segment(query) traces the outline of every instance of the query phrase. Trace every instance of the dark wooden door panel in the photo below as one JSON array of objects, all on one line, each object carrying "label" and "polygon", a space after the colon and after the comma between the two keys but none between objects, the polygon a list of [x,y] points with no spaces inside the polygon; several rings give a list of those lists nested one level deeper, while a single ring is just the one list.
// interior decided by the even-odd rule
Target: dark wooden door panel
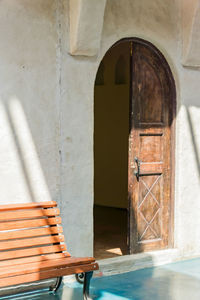
[{"label": "dark wooden door panel", "polygon": [[130,209],[130,246],[131,252],[136,252],[167,248],[169,244],[170,225],[171,193],[171,133],[172,97],[170,80],[168,74],[160,56],[147,45],[137,42],[132,42],[132,60],[131,64],[132,70],[131,124],[129,142],[129,187]]}]

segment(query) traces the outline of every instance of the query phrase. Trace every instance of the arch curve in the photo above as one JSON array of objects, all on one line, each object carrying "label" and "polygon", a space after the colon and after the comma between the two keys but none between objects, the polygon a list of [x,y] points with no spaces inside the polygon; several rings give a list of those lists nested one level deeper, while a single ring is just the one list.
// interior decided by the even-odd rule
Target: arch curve
[{"label": "arch curve", "polygon": [[[167,247],[173,247],[173,234],[174,194],[174,163],[175,151],[174,153],[175,145],[175,128],[176,106],[176,90],[174,78],[170,67],[166,59],[159,49],[149,42],[145,40],[138,38],[126,38],[118,41],[111,46],[106,53],[102,61],[107,57],[109,57],[109,67],[115,75],[114,71],[116,66],[115,62],[119,60],[120,54],[114,62],[112,55],[117,47],[123,47],[124,45],[128,45],[124,51],[127,52],[131,60],[130,64],[131,70],[134,57],[133,53],[134,49],[130,47],[134,44],[140,45],[143,49],[147,49],[147,52],[151,52],[155,59],[152,62],[152,68],[146,68],[145,66],[146,77],[149,70],[152,69],[155,74],[155,78],[157,78],[156,84],[161,86],[154,92],[161,98],[161,102],[156,102],[158,107],[153,110],[153,118],[159,113],[161,104],[163,100],[163,94],[168,97],[167,103],[170,113],[168,114],[169,118],[168,123],[166,126],[170,128],[170,145],[169,149],[170,155],[170,184],[170,200],[171,198],[169,205],[170,209],[169,228],[170,226],[169,239],[167,242]],[[109,83],[116,92],[118,87],[119,88],[123,89],[123,84],[125,85],[125,83],[120,76],[117,78],[120,78],[119,82],[123,82],[116,87],[114,78],[116,76],[110,76],[110,80],[106,74],[106,69],[108,69],[104,61],[105,72],[105,84]],[[132,83],[134,74],[130,73],[130,78],[128,78],[128,82],[131,90],[130,99],[132,99],[133,88]],[[153,91],[153,82],[148,78],[147,78],[149,90],[149,94],[154,96]],[[161,74],[161,80],[159,80],[159,76],[156,76],[155,69],[160,64],[162,64],[162,68],[160,68]],[[160,133],[156,133],[154,141],[155,140],[157,144],[161,138],[158,137],[164,135]],[[156,119],[156,123],[151,127],[158,129],[158,122],[162,123],[162,118],[160,119]],[[143,132],[140,136],[144,137],[140,140],[144,141],[147,134]],[[164,87],[164,91],[162,94],[162,80],[166,80]],[[101,118],[103,122],[105,121],[104,116],[103,110],[101,110]],[[129,234],[129,248],[130,252],[135,252],[131,250],[130,236],[130,231]],[[137,248],[138,252],[142,251],[143,247]],[[123,108],[121,105],[121,113],[123,113]],[[129,126],[129,134],[131,133],[131,129]],[[147,120],[152,122],[152,118]],[[149,136],[154,136],[151,132]],[[110,108],[111,112],[114,105]],[[107,104],[109,103],[109,99],[107,99]],[[119,75],[121,75],[119,71],[120,67],[118,70]],[[148,101],[144,102],[148,105]],[[146,114],[144,114],[144,118],[146,118]],[[140,229],[138,224],[138,226],[138,232]],[[140,88],[138,85],[137,87],[139,90]],[[137,127],[135,122],[134,126]],[[148,142],[149,140],[152,138],[148,138]],[[146,145],[143,149],[145,150]],[[149,62],[149,67],[151,64]],[[120,118],[118,116],[118,121]],[[108,128],[107,132],[110,130]],[[148,159],[150,156],[148,154]],[[142,82],[145,83],[145,80]],[[119,93],[123,90],[119,91]],[[150,96],[151,102],[152,100]],[[166,103],[164,106],[166,107]]]}]

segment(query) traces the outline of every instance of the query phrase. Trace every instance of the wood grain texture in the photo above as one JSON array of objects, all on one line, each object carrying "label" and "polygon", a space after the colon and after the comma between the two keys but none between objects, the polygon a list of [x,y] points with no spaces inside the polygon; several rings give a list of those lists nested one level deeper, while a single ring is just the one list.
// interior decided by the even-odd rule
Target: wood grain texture
[{"label": "wood grain texture", "polygon": [[28,252],[27,249],[16,250],[1,252],[0,255],[0,261],[3,260],[20,258],[25,257],[42,255],[52,253],[56,253],[66,251],[67,249],[66,245],[65,244],[63,245],[43,246],[42,247],[32,248],[28,249]]},{"label": "wood grain texture", "polygon": [[47,227],[42,227],[38,228],[28,229],[13,231],[1,231],[0,234],[0,241],[5,240],[17,239],[34,237],[39,236],[52,235],[56,234],[61,233],[63,232],[63,228],[60,226],[51,226]]},{"label": "wood grain texture", "polygon": [[36,203],[8,205],[0,207],[0,287],[2,287],[29,282],[61,276],[98,269],[98,265],[94,263],[96,259],[87,257],[83,258],[73,258],[66,250],[67,248],[64,242],[63,230],[61,224],[60,212],[55,202],[46,202],[42,203]]},{"label": "wood grain texture", "polygon": [[34,256],[20,258],[7,260],[0,261],[0,268],[3,267],[7,267],[17,265],[22,265],[29,264],[35,262],[40,262],[62,258],[69,257],[71,257],[69,253],[67,252],[57,253],[49,254]]},{"label": "wood grain texture", "polygon": [[33,219],[35,218],[44,217],[57,216],[61,213],[60,212],[58,208],[50,208],[48,209],[29,209],[24,210],[0,212],[0,222],[4,221],[28,219],[33,218]]},{"label": "wood grain texture", "polygon": [[0,287],[4,287],[9,286],[16,285],[24,283],[32,282],[50,278],[58,277],[73,274],[87,272],[91,271],[98,270],[98,264],[96,263],[91,263],[87,265],[78,265],[71,267],[54,269],[46,271],[41,272],[43,271],[33,273],[25,274],[18,276],[8,277],[5,281],[5,278],[0,279]]},{"label": "wood grain texture", "polygon": [[24,220],[20,220],[8,222],[0,222],[0,231],[10,230],[21,229],[36,227],[47,226],[52,225],[61,224],[61,218],[59,217],[54,218],[53,216],[53,218],[43,219],[38,219]]},{"label": "wood grain texture", "polygon": [[57,205],[58,204],[54,201],[45,201],[43,202],[35,202],[19,204],[12,204],[4,205],[0,205],[0,211],[19,210],[23,209],[38,208],[45,208],[56,207]]},{"label": "wood grain texture", "polygon": [[14,249],[12,250],[23,248],[27,248],[26,252],[27,251],[28,253],[29,249],[26,247],[34,247],[42,245],[54,244],[64,242],[64,235],[57,235],[53,236],[37,237],[32,238],[22,239],[20,241],[18,240],[14,240],[10,241],[0,242],[0,251],[5,250],[9,250]]},{"label": "wood grain texture", "polygon": [[[174,169],[173,168],[173,152],[172,147],[173,143],[172,139],[174,128],[172,125],[174,123],[175,87],[172,75],[168,66],[164,58],[157,49],[150,44],[138,39],[132,39],[131,74],[131,100],[129,148],[129,180],[130,222],[130,228],[129,247],[131,253],[168,248],[171,244],[173,232],[171,217],[173,206],[173,186],[172,181]],[[136,156],[140,161],[140,175],[137,179],[133,172],[137,170],[137,165],[135,161]]]},{"label": "wood grain texture", "polygon": [[67,258],[63,258],[47,260],[42,262],[35,262],[23,265],[24,264],[20,265],[19,264],[14,266],[2,267],[0,269],[0,278],[4,278],[6,277],[19,275],[23,274],[27,274],[31,273],[44,271],[53,269],[70,267],[79,264],[77,265],[89,264],[94,262],[94,258],[75,258],[69,257]]}]

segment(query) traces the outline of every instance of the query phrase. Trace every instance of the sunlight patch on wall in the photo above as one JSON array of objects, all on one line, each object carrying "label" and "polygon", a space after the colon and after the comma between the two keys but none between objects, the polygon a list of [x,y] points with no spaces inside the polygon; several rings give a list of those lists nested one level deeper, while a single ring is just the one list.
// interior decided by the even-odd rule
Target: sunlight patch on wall
[{"label": "sunlight patch on wall", "polygon": [[[193,142],[195,149],[198,161],[199,163],[200,161],[200,132],[199,128],[200,112],[200,108],[195,106],[190,106],[188,109],[188,116],[192,133],[193,137],[192,135]],[[199,166],[200,168],[200,165]]]},{"label": "sunlight patch on wall", "polygon": [[4,106],[3,102],[0,102],[0,141],[1,139],[0,148],[1,153],[0,158],[0,176],[1,180],[0,189],[0,203],[3,204],[22,202],[20,198],[25,198],[27,202],[31,201],[27,185],[25,184],[24,177],[21,166],[18,156],[18,152],[16,146],[15,141],[10,123],[9,117],[7,113],[6,106]]},{"label": "sunlight patch on wall", "polygon": [[10,125],[12,129],[15,140],[15,146],[17,150],[18,154],[18,161],[19,159],[21,164],[25,181],[28,188],[31,200],[36,202],[45,201],[50,201],[51,199],[49,192],[43,172],[41,166],[40,162],[30,130],[24,111],[20,102],[17,98],[13,97],[9,100],[8,109],[8,113],[9,117]]}]

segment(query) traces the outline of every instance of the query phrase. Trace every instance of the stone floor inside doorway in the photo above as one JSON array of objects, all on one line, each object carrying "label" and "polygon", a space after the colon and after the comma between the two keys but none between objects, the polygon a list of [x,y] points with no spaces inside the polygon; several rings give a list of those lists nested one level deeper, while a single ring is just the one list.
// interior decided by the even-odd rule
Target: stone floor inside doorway
[{"label": "stone floor inside doorway", "polygon": [[[91,282],[91,299],[100,300],[178,300],[200,300],[200,258],[190,260],[183,261],[158,267],[145,269],[127,273],[105,277],[97,278],[93,278]],[[55,295],[39,291],[35,294],[30,295],[14,296],[10,299],[30,300],[82,300],[82,286],[77,282],[63,285],[59,292]],[[7,300],[10,298],[7,297],[3,299]]]},{"label": "stone floor inside doorway", "polygon": [[108,207],[99,206],[95,205],[94,208],[94,256],[97,260],[120,256],[128,254],[127,239],[127,222],[128,214],[126,209],[123,209]]}]

